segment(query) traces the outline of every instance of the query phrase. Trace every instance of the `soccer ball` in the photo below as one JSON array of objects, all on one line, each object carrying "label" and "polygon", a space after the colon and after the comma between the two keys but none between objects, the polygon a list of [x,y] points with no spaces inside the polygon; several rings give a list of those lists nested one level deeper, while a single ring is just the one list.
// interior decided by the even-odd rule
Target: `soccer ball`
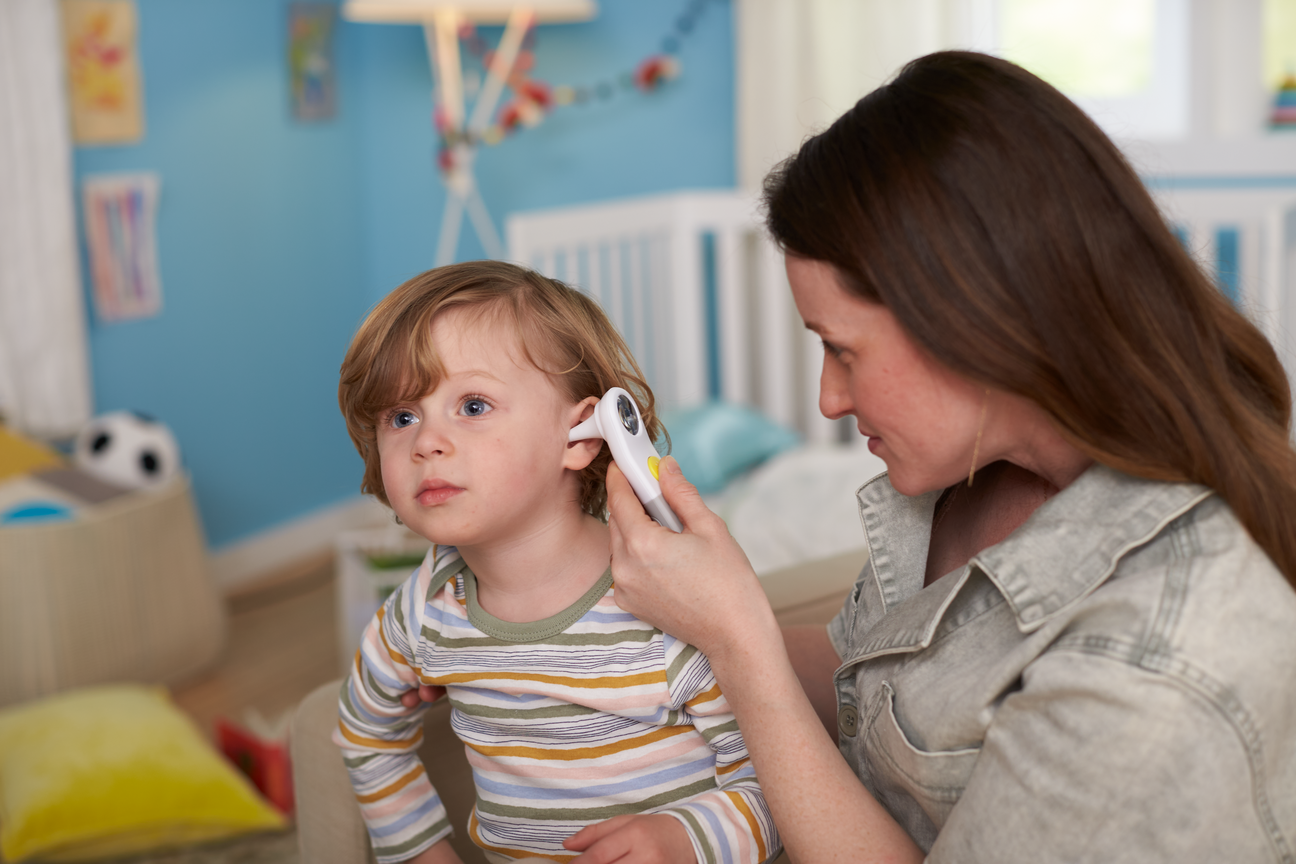
[{"label": "soccer ball", "polygon": [[82,470],[101,480],[122,487],[133,489],[159,485],[174,476],[180,469],[179,448],[170,430],[163,424],[145,415],[128,411],[106,413],[94,419],[78,435],[74,445],[74,462]]}]

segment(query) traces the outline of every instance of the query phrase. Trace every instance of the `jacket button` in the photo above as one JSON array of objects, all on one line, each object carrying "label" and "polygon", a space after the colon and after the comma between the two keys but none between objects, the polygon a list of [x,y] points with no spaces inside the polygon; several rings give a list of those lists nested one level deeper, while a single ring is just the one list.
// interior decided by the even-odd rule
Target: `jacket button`
[{"label": "jacket button", "polygon": [[853,706],[848,705],[841,708],[838,716],[840,732],[847,737],[854,737],[858,730],[858,725],[859,719],[858,710]]}]

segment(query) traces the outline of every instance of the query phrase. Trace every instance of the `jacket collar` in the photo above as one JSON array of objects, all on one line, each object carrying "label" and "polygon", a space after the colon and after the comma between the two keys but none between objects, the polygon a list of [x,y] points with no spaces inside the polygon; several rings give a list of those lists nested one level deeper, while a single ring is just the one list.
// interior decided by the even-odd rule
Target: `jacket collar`
[{"label": "jacket collar", "polygon": [[1144,480],[1095,464],[1065,489],[1037,509],[1025,523],[1002,542],[979,552],[965,567],[922,589],[932,518],[939,491],[909,498],[894,490],[885,474],[860,487],[857,498],[870,555],[865,574],[873,577],[861,587],[859,627],[867,634],[854,653],[856,657],[913,650],[929,645],[944,611],[975,569],[982,571],[1005,597],[1023,634],[1035,630],[1084,598],[1109,578],[1123,556],[1155,537],[1164,527],[1214,493],[1201,485]]}]

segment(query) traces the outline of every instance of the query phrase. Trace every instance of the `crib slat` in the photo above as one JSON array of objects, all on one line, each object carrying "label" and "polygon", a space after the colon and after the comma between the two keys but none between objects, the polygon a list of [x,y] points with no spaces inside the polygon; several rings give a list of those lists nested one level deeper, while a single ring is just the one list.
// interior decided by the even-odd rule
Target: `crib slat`
[{"label": "crib slat", "polygon": [[750,386],[751,373],[749,366],[749,334],[747,328],[746,304],[742,289],[745,277],[741,264],[741,237],[735,225],[716,231],[716,282],[721,340],[719,347],[721,367],[721,395],[725,400],[744,405],[753,401]]},{"label": "crib slat", "polygon": [[782,256],[771,242],[760,242],[755,249],[755,286],[757,293],[757,324],[754,332],[760,347],[755,353],[759,368],[759,405],[767,416],[789,427],[797,427],[797,407],[794,399],[800,383],[797,379],[794,345],[800,338],[802,323],[791,302]]}]

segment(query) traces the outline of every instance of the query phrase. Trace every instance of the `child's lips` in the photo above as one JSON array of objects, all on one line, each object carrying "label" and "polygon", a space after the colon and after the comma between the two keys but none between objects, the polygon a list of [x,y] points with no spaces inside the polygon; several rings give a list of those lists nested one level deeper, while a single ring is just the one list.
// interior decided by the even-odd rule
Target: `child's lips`
[{"label": "child's lips", "polygon": [[455,486],[444,481],[431,481],[422,485],[416,495],[416,500],[423,506],[433,506],[444,503],[457,495],[464,490],[460,487]]}]

